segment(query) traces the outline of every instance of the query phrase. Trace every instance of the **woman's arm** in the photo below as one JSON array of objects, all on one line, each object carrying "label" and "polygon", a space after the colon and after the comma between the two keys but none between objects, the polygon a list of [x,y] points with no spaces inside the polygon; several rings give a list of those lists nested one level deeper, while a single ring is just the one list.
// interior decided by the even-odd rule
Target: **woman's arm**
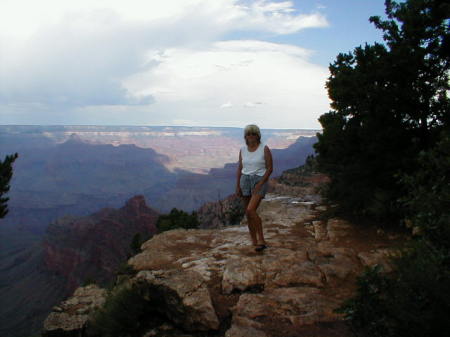
[{"label": "woman's arm", "polygon": [[239,152],[239,161],[236,176],[237,179],[236,184],[236,194],[238,194],[240,196],[242,193],[240,186],[240,182],[242,167],[242,162],[241,149]]}]

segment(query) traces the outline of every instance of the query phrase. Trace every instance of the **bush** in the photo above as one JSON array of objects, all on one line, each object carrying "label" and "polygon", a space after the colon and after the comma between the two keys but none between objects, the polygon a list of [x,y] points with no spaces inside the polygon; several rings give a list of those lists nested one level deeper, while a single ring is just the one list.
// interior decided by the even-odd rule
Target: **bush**
[{"label": "bush", "polygon": [[94,279],[96,278],[91,277],[87,277],[82,284],[83,287],[88,285],[91,284],[95,284],[98,282]]},{"label": "bush", "polygon": [[402,175],[401,180],[408,192],[401,200],[409,217],[403,221],[410,227],[419,229],[419,236],[407,246],[400,257],[394,260],[395,270],[391,275],[382,275],[379,268],[367,269],[358,280],[358,294],[343,304],[339,311],[344,313],[352,328],[358,336],[384,337],[421,336],[439,336],[441,331],[450,331],[450,322],[447,317],[450,310],[450,137],[444,133],[434,148],[418,154],[416,174],[410,175]]},{"label": "bush", "polygon": [[301,169],[301,173],[305,175],[309,175],[318,172],[319,166],[318,168],[317,158],[313,155],[308,155],[303,165],[299,167]]},{"label": "bush", "polygon": [[156,225],[159,232],[163,232],[169,230],[179,228],[189,229],[194,228],[198,228],[199,222],[197,218],[197,214],[194,210],[191,214],[189,214],[179,209],[173,208],[169,214],[165,215],[160,215],[157,221]]},{"label": "bush", "polygon": [[121,263],[118,268],[116,272],[117,275],[126,275],[133,276],[137,274],[137,272],[133,267],[132,265],[128,264],[128,262],[126,261],[122,263]]},{"label": "bush", "polygon": [[140,246],[142,245],[143,241],[140,233],[136,233],[133,237],[132,242],[131,240],[130,247],[131,249],[133,254],[135,255],[141,252],[141,250]]},{"label": "bush", "polygon": [[216,215],[220,223],[224,226],[232,225],[236,225],[240,223],[245,214],[245,210],[242,206],[242,202],[240,198],[232,198],[222,199],[221,200],[219,196],[217,203],[218,209],[212,208],[213,212],[215,211],[215,215]]},{"label": "bush", "polygon": [[231,204],[228,209],[224,212],[225,218],[224,224],[227,225],[239,225],[245,214],[245,212],[241,204],[241,203],[240,199],[236,201],[231,203]]},{"label": "bush", "polygon": [[450,322],[447,317],[450,309],[450,137],[444,133],[441,139],[434,148],[418,154],[417,165],[418,169],[414,175],[402,175],[401,181],[409,192],[401,200],[409,217],[404,222],[410,227],[419,229],[419,235],[405,249],[400,257],[394,260],[395,270],[391,275],[382,275],[378,268],[368,270],[359,278],[357,295],[345,303],[339,310],[345,314],[351,326],[358,336],[388,337],[393,336],[422,336],[439,336],[441,331],[450,331]]},{"label": "bush", "polygon": [[337,311],[344,314],[356,336],[385,337],[415,337],[440,336],[443,331],[450,331],[450,321],[447,316],[450,311],[450,257],[447,250],[437,250],[421,238],[403,251],[401,256],[394,259],[395,271],[389,275],[381,273],[380,267],[368,268],[358,279],[358,291],[356,296],[346,301]]},{"label": "bush", "polygon": [[152,323],[153,311],[150,302],[141,297],[138,291],[135,287],[126,286],[122,286],[113,290],[107,297],[102,307],[96,309],[92,314],[90,322],[90,326],[94,335],[98,335],[104,337],[135,337],[141,337],[145,331],[151,327]]},{"label": "bush", "polygon": [[406,175],[402,176],[401,181],[408,187],[408,194],[401,200],[407,210],[409,226],[418,228],[423,235],[432,245],[449,250],[450,248],[450,135],[442,133],[440,140],[436,146],[428,151],[423,151],[419,154],[418,161],[418,169],[415,175]]}]

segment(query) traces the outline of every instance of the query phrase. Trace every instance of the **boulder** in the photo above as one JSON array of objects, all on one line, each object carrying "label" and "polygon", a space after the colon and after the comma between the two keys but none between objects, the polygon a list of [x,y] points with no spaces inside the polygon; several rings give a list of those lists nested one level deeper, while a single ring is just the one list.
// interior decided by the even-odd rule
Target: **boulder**
[{"label": "boulder", "polygon": [[216,330],[219,326],[219,321],[212,304],[208,288],[203,279],[198,273],[191,271],[175,270],[153,271],[141,270],[131,282],[136,284],[143,297],[152,300],[156,309],[172,320],[176,325],[180,325],[188,331],[199,331]]}]

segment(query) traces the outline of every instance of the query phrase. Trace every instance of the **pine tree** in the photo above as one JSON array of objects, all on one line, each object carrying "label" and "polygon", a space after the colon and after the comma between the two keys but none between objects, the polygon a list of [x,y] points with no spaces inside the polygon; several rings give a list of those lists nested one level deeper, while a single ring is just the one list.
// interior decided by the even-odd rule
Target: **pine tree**
[{"label": "pine tree", "polygon": [[4,161],[0,161],[0,218],[4,218],[8,212],[7,204],[8,198],[3,196],[8,192],[10,188],[9,183],[12,177],[13,172],[12,167],[13,162],[17,159],[18,155],[16,152],[15,154],[6,156]]},{"label": "pine tree", "polygon": [[410,0],[402,3],[386,0],[387,21],[377,16],[370,17],[370,21],[383,31],[386,45],[378,43],[356,47],[353,52],[339,54],[329,68],[330,76],[326,84],[331,102],[332,110],[322,115],[319,120],[323,128],[322,134],[318,134],[318,141],[315,145],[321,170],[329,174],[332,180],[327,197],[340,204],[341,209],[349,213],[368,216],[385,220],[396,221],[402,216],[398,198],[405,194],[405,186],[399,182],[398,175],[413,174],[417,167],[416,154],[433,146],[438,140],[439,134],[450,128],[449,74],[450,64],[450,36],[449,32],[450,4],[439,0]]}]

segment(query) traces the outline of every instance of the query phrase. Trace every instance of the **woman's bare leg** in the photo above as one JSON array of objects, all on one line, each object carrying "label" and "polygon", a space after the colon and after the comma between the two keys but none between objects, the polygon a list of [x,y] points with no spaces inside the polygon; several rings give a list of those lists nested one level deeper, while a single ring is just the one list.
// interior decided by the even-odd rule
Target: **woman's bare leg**
[{"label": "woman's bare leg", "polygon": [[263,233],[262,223],[261,219],[257,213],[256,211],[263,197],[257,194],[255,194],[251,196],[250,200],[246,209],[246,213],[248,220],[249,218],[249,223],[252,222],[252,227],[255,229],[256,235],[257,244],[260,245],[266,244]]},{"label": "woman's bare leg", "polygon": [[265,245],[266,243],[264,237],[262,225],[262,221],[260,217],[257,214],[256,221],[256,228],[257,240],[259,245]]},{"label": "woman's bare leg", "polygon": [[[250,235],[252,242],[252,243],[255,247],[258,243],[257,240],[257,234],[253,221],[254,220],[250,218],[246,212],[246,214],[248,222],[248,226]],[[247,208],[251,198],[250,196],[243,196],[242,198],[244,201],[244,206],[247,211]]]}]

